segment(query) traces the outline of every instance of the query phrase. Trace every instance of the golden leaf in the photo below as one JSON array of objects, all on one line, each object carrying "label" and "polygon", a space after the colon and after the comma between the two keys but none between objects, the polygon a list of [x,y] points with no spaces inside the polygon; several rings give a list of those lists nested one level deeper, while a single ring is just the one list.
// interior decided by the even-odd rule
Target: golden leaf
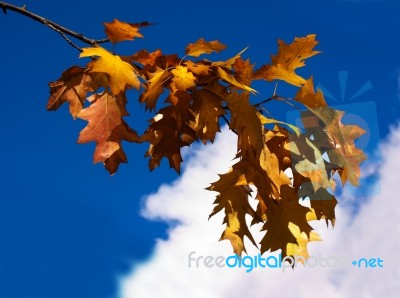
[{"label": "golden leaf", "polygon": [[312,34],[299,38],[296,37],[293,43],[289,44],[284,43],[282,40],[278,40],[279,47],[277,56],[271,55],[272,65],[264,65],[254,73],[254,79],[263,79],[270,81],[277,79],[282,80],[288,83],[299,87],[307,82],[305,79],[295,73],[295,69],[296,69],[305,65],[304,60],[319,53],[318,51],[314,51],[313,48],[319,43],[315,40],[316,34]]},{"label": "golden leaf", "polygon": [[85,57],[98,56],[99,58],[89,63],[92,72],[100,72],[105,73],[109,75],[109,82],[112,93],[115,95],[129,87],[140,88],[140,82],[137,76],[133,67],[128,63],[122,61],[120,57],[112,54],[100,46],[95,46],[97,47],[84,48],[79,57]]},{"label": "golden leaf", "polygon": [[186,55],[194,57],[198,57],[203,54],[209,54],[213,52],[219,52],[225,49],[226,47],[225,45],[216,40],[208,42],[206,41],[202,38],[201,38],[193,44],[190,44],[187,46],[185,51]]},{"label": "golden leaf", "polygon": [[171,72],[174,76],[171,80],[176,84],[176,88],[179,89],[185,90],[196,86],[195,81],[196,79],[192,73],[188,71],[188,68],[184,66],[178,65]]}]

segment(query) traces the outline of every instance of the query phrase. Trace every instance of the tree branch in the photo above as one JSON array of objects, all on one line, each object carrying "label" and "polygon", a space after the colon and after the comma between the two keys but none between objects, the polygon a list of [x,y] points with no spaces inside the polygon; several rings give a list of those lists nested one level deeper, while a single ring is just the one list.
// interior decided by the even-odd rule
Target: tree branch
[{"label": "tree branch", "polygon": [[82,34],[73,31],[58,24],[43,17],[33,13],[27,10],[25,6],[23,7],[18,7],[14,5],[4,2],[0,2],[0,8],[2,9],[4,14],[7,14],[7,10],[10,10],[19,13],[32,19],[45,25],[58,33],[72,46],[80,51],[82,50],[68,38],[67,35],[72,37],[85,43],[93,46],[97,44],[109,42],[109,39],[92,39],[87,37]]}]

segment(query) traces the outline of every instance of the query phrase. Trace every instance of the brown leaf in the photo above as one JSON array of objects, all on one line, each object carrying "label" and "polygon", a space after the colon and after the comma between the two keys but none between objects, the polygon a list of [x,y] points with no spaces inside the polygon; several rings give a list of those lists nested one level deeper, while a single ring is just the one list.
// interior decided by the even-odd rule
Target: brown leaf
[{"label": "brown leaf", "polygon": [[156,62],[158,58],[162,56],[162,53],[160,49],[157,50],[153,52],[149,53],[147,50],[143,49],[131,56],[132,60],[132,61],[136,61],[143,65],[154,65]]},{"label": "brown leaf", "polygon": [[235,73],[235,79],[240,83],[247,86],[250,86],[253,79],[253,69],[254,65],[250,64],[250,59],[244,60],[240,57],[235,61],[234,65]]},{"label": "brown leaf", "polygon": [[289,228],[289,223],[292,223],[299,227],[300,231],[309,235],[312,229],[307,220],[306,215],[310,210],[310,209],[299,204],[297,194],[294,188],[284,185],[281,189],[281,199],[278,201],[270,199],[265,202],[267,207],[266,214],[267,220],[263,227],[267,232],[261,241],[261,253],[268,251],[272,252],[281,249],[283,257],[287,255],[287,245],[290,243],[298,244],[295,236]]},{"label": "brown leaf", "polygon": [[228,107],[231,112],[230,129],[234,129],[238,135],[238,154],[248,160],[259,160],[260,154],[264,147],[263,126],[258,116],[256,108],[249,103],[249,96],[245,93],[237,94],[239,93],[233,93],[228,95],[226,99],[228,103]]},{"label": "brown leaf", "polygon": [[119,146],[118,150],[115,150],[110,156],[103,160],[105,168],[108,170],[112,176],[118,169],[120,163],[127,163],[128,161],[125,153],[122,148],[121,142],[124,141],[135,142],[139,142],[139,138],[135,130],[133,130],[122,120],[120,124],[113,129],[109,138],[108,137],[108,142],[116,142]]},{"label": "brown leaf", "polygon": [[210,65],[208,64],[199,63],[195,63],[189,60],[190,61],[186,61],[185,64],[190,71],[199,76],[207,76],[209,73],[210,69]]},{"label": "brown leaf", "polygon": [[222,234],[220,240],[230,240],[232,246],[235,254],[240,255],[243,251],[247,252],[244,245],[244,236],[247,236],[254,245],[257,246],[248,228],[245,217],[248,213],[252,217],[257,217],[257,215],[248,202],[248,197],[250,193],[250,189],[245,186],[235,186],[241,174],[237,171],[232,171],[225,174],[221,175],[219,180],[211,184],[208,190],[219,192],[214,204],[217,204],[210,215],[209,218],[224,209],[225,215],[223,223],[226,224],[226,229]]},{"label": "brown leaf", "polygon": [[206,41],[202,38],[201,38],[193,44],[190,44],[187,46],[185,51],[186,55],[194,57],[198,57],[203,54],[209,54],[213,52],[219,52],[225,49],[226,47],[225,45],[216,40],[208,42]]},{"label": "brown leaf", "polygon": [[205,88],[200,90],[196,90],[193,94],[194,104],[193,108],[195,113],[195,121],[190,122],[190,125],[204,144],[208,141],[214,142],[215,137],[216,133],[220,131],[219,117],[225,114],[225,110],[221,106],[222,103],[220,97]]},{"label": "brown leaf", "polygon": [[61,77],[55,82],[49,83],[50,89],[50,96],[49,100],[47,104],[47,110],[57,110],[64,102],[68,102],[70,105],[70,113],[75,119],[81,110],[82,110],[87,93],[93,91],[92,86],[92,79],[86,68],[82,68],[77,66],[73,66],[62,73]]}]

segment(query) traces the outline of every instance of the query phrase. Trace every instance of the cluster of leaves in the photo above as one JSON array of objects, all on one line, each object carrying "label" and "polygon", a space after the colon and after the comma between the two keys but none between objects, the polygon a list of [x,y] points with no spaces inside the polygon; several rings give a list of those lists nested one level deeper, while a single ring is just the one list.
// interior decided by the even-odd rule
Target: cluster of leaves
[{"label": "cluster of leaves", "polygon": [[[307,242],[319,239],[308,222],[323,219],[334,224],[336,199],[332,193],[335,186],[333,175],[337,172],[344,185],[347,181],[357,186],[360,174],[359,165],[365,158],[363,152],[355,147],[354,141],[364,132],[358,127],[341,123],[343,112],[328,107],[320,90],[315,93],[312,77],[307,80],[297,74],[296,69],[305,65],[305,59],[317,55],[315,34],[294,39],[289,45],[279,40],[278,54],[271,56],[271,62],[256,69],[249,61],[242,58],[243,51],[225,61],[212,61],[197,58],[202,55],[223,50],[226,46],[217,41],[206,42],[203,38],[185,48],[185,57],[163,54],[160,49],[153,52],[142,50],[130,56],[119,56],[98,45],[84,49],[79,57],[91,57],[90,62],[85,67],[73,66],[65,71],[57,81],[50,83],[50,97],[47,110],[55,110],[68,101],[72,117],[88,121],[87,126],[80,132],[78,143],[96,142],[93,162],[102,162],[111,175],[116,172],[120,163],[128,162],[122,147],[122,141],[150,143],[147,155],[151,171],[158,166],[164,157],[168,159],[170,166],[180,173],[181,148],[199,140],[204,143],[213,142],[220,129],[220,123],[225,120],[238,137],[236,159],[232,167],[207,189],[218,193],[211,216],[221,211],[225,213],[224,223],[226,227],[220,239],[229,239],[236,254],[240,255],[244,250],[244,235],[257,246],[246,221],[246,214],[252,218],[251,224],[262,223],[265,234],[260,243],[260,252],[282,250],[282,255],[301,255],[307,257]],[[303,106],[302,118],[304,132],[292,125],[262,115],[259,105],[251,105],[249,95],[257,93],[251,86],[253,80],[284,81],[299,88],[292,102]],[[128,116],[126,91],[132,88],[139,90],[139,101],[144,104],[146,110],[154,111],[162,94],[167,99],[151,120],[145,132],[139,136],[122,118]],[[138,30],[149,23],[131,24],[115,20],[105,24],[107,36],[112,43],[143,37]],[[257,209],[253,209],[249,203],[250,195],[256,188]],[[310,197],[311,207],[306,207],[299,201]],[[270,99],[281,99],[274,94]]]}]

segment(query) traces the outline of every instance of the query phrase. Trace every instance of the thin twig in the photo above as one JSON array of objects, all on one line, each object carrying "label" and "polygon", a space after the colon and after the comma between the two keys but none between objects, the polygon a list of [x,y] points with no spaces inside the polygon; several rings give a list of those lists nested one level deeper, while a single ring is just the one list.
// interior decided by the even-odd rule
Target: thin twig
[{"label": "thin twig", "polygon": [[7,9],[21,14],[41,23],[47,26],[51,29],[62,35],[62,36],[70,45],[79,50],[82,50],[74,44],[66,35],[70,36],[93,46],[97,44],[109,42],[109,39],[92,39],[85,36],[84,35],[71,30],[60,25],[43,17],[33,13],[27,10],[26,6],[20,7],[4,2],[0,2],[0,7],[3,11],[4,14],[7,14]]},{"label": "thin twig", "polygon": [[273,96],[267,99],[253,105],[255,107],[259,107],[265,103],[266,103],[274,99],[277,99],[277,97],[278,96],[274,95]]},{"label": "thin twig", "polygon": [[75,48],[79,51],[82,52],[83,50],[79,47],[66,36],[63,32],[56,28],[52,25],[51,24],[47,24],[49,27],[59,33],[71,46]]}]

